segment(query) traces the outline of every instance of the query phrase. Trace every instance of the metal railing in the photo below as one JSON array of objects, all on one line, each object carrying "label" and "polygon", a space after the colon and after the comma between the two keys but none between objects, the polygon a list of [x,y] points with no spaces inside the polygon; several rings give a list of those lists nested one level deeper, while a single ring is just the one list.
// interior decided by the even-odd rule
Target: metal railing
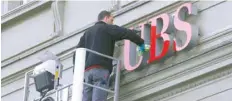
[{"label": "metal railing", "polygon": [[[118,101],[119,95],[120,77],[120,70],[121,62],[119,59],[109,56],[105,55],[95,51],[89,49],[83,48],[77,48],[75,52],[76,58],[79,57],[77,58],[79,59],[75,59],[74,73],[73,78],[73,83],[68,85],[62,86],[64,87],[59,87],[59,88],[52,92],[49,92],[46,96],[46,97],[54,93],[56,93],[56,101],[60,101],[59,94],[60,91],[70,87],[73,86],[72,89],[72,100],[70,101],[82,101],[82,95],[83,85],[85,85],[99,89],[109,92],[114,94],[114,101]],[[85,57],[85,56],[86,52],[89,52],[106,58],[111,59],[115,61],[117,61],[117,66],[115,72],[115,78],[114,91],[100,87],[90,84],[83,82],[84,76]],[[34,71],[28,71],[25,75],[24,93],[23,101],[28,101],[29,93],[30,95],[29,86],[30,86],[29,79],[34,77],[33,76],[32,73]],[[68,94],[67,98],[68,96],[67,101],[69,101],[69,96]],[[80,68],[81,67],[83,68]],[[69,90],[68,91],[69,93]]]}]

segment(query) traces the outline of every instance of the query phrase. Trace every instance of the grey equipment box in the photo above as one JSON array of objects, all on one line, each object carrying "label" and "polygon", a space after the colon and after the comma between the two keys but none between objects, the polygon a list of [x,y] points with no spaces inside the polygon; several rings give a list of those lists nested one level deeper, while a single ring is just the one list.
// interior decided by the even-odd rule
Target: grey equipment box
[{"label": "grey equipment box", "polygon": [[41,73],[34,76],[34,80],[36,88],[37,91],[41,93],[47,92],[54,89],[54,75],[47,71],[45,71]]}]

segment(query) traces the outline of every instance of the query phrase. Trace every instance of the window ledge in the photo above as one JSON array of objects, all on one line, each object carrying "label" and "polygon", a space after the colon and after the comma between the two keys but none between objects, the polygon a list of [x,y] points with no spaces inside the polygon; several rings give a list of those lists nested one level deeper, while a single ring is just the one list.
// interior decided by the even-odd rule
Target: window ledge
[{"label": "window ledge", "polygon": [[6,22],[11,20],[27,12],[31,11],[31,10],[41,6],[47,3],[51,2],[53,1],[30,1],[32,2],[28,2],[27,4],[20,5],[22,6],[17,7],[14,9],[13,9],[6,13],[1,16],[2,22],[1,20],[1,24],[7,23]]}]

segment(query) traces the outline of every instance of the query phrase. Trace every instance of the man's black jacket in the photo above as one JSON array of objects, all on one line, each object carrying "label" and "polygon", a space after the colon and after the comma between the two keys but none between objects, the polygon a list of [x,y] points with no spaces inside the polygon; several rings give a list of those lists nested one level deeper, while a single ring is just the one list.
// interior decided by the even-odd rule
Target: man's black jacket
[{"label": "man's black jacket", "polygon": [[[118,25],[109,25],[102,21],[99,21],[93,26],[88,29],[81,38],[76,48],[81,48],[79,47],[90,49],[109,56],[113,56],[114,50],[115,42],[120,40],[127,39],[133,42],[138,45],[140,45],[144,44],[144,41],[139,35],[135,34],[139,31],[133,30],[132,30],[117,26]],[[85,68],[86,68],[93,65],[99,65],[105,68],[109,69],[110,73],[112,70],[112,60],[107,58],[105,58],[95,54],[87,52],[86,57],[86,63]],[[78,59],[78,57],[75,58]]]}]

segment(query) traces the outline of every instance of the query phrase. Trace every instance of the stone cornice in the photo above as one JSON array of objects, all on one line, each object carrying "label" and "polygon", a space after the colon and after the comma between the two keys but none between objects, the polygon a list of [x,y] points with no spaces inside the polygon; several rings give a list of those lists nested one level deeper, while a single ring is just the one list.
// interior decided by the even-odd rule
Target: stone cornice
[{"label": "stone cornice", "polygon": [[[185,93],[190,92],[190,91],[198,89],[220,81],[229,78],[227,77],[232,77],[232,67],[231,69],[232,64],[227,66],[226,66],[210,73],[208,73],[193,79],[194,80],[189,80],[182,83],[183,84],[180,84],[174,88],[174,86],[170,88],[167,88],[172,90],[169,90],[169,91],[159,95],[156,95],[156,97],[153,96],[153,101],[157,101],[166,99],[166,100],[179,95]],[[184,85],[183,83],[184,83],[186,84]],[[149,96],[151,96],[150,94]]]}]

